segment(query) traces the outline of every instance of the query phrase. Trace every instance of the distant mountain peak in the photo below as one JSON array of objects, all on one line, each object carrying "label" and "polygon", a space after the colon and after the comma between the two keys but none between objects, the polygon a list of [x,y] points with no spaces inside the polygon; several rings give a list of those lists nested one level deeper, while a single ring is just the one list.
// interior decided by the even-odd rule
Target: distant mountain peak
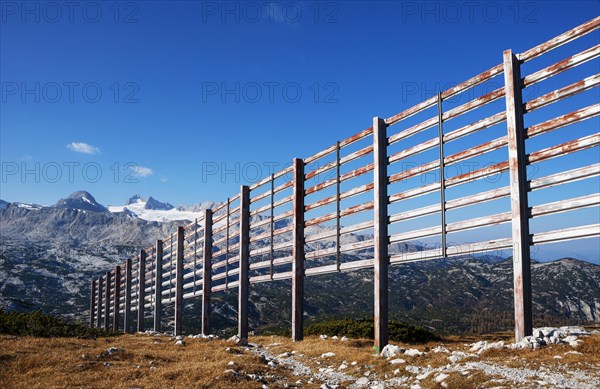
[{"label": "distant mountain peak", "polygon": [[126,205],[136,204],[136,203],[144,201],[140,195],[138,194],[136,194],[129,198],[128,198],[125,204]]},{"label": "distant mountain peak", "polygon": [[174,207],[174,206],[169,203],[167,203],[161,202],[157,200],[150,196],[146,202],[145,206],[144,204],[144,209],[151,210],[170,210],[176,207]]},{"label": "distant mountain peak", "polygon": [[223,203],[211,201],[204,201],[202,202],[197,204],[189,205],[178,205],[177,210],[181,211],[198,212],[202,211],[206,209],[212,209],[217,207]]},{"label": "distant mountain peak", "polygon": [[93,196],[87,191],[76,191],[64,199],[60,199],[55,206],[56,208],[73,209],[90,211],[97,212],[108,212],[107,208],[97,202]]}]

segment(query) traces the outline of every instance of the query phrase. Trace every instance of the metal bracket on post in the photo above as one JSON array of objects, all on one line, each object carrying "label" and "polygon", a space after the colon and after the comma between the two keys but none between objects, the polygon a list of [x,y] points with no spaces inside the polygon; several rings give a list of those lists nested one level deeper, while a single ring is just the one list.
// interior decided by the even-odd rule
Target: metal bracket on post
[{"label": "metal bracket on post", "polygon": [[269,255],[270,265],[269,267],[270,279],[273,280],[274,264],[274,232],[275,228],[274,215],[274,211],[275,195],[274,191],[275,187],[274,182],[275,184],[275,178],[274,174],[271,174],[270,187],[270,215],[269,213],[270,221],[270,238],[269,242],[270,246]]},{"label": "metal bracket on post", "polygon": [[304,185],[304,161],[299,158],[295,158],[293,162],[294,171],[293,186],[293,234],[292,257],[292,341],[301,341],[303,337],[304,290]]},{"label": "metal bracket on post", "polygon": [[388,267],[389,263],[388,248],[388,203],[387,186],[388,182],[387,171],[387,125],[383,119],[377,117],[373,118],[374,187],[374,310],[374,350],[378,353],[387,345],[388,339]]},{"label": "metal bracket on post", "polygon": [[131,310],[132,286],[131,282],[132,274],[132,262],[131,258],[127,258],[125,265],[125,287],[124,300],[125,304],[124,309],[124,333],[131,333]]},{"label": "metal bracket on post", "polygon": [[176,263],[176,267],[175,304],[174,335],[181,335],[183,330],[183,274],[184,244],[184,228],[181,226],[177,228],[177,242]]},{"label": "metal bracket on post", "polygon": [[225,240],[226,238],[225,245],[225,287],[227,291],[229,287],[229,251],[230,229],[230,198],[227,198],[226,209],[225,225],[226,233]]},{"label": "metal bracket on post", "polygon": [[163,244],[162,240],[157,240],[155,247],[155,255],[156,265],[155,269],[154,290],[154,332],[160,332],[161,323],[162,315],[162,277],[163,255]]},{"label": "metal bracket on post", "polygon": [[505,93],[508,140],[510,187],[512,229],[514,292],[515,324],[515,338],[517,342],[532,334],[532,302],[531,279],[530,250],[528,215],[527,178],[526,169],[525,136],[520,69],[519,61],[510,49],[503,52],[504,66]]},{"label": "metal bracket on post", "polygon": [[210,304],[211,298],[212,264],[212,210],[206,209],[204,213],[204,232],[203,239],[204,243],[203,256],[203,269],[202,292],[202,324],[201,333],[204,335],[210,335],[210,320],[211,308]]},{"label": "metal bracket on post", "polygon": [[96,299],[95,301],[96,295],[96,281],[94,278],[91,283],[91,288],[90,307],[89,322],[90,328],[93,328],[95,323],[95,319]]},{"label": "metal bracket on post", "polygon": [[145,331],[145,279],[146,261],[147,255],[145,250],[141,250],[139,259],[138,274],[138,284],[137,323],[137,331],[141,332]]},{"label": "metal bracket on post", "polygon": [[336,143],[336,210],[336,268],[338,272],[340,271],[341,259],[341,200],[340,196],[341,192],[341,156],[340,143],[338,140]]},{"label": "metal bracket on post", "polygon": [[248,313],[249,291],[249,235],[250,213],[250,191],[248,186],[241,186],[240,203],[239,256],[239,266],[238,321],[238,336],[243,344],[247,342],[248,334]]},{"label": "metal bracket on post", "polygon": [[116,265],[114,278],[115,282],[115,289],[113,299],[113,330],[118,332],[120,324],[120,297],[121,267]]},{"label": "metal bracket on post", "polygon": [[110,272],[106,272],[105,298],[104,307],[105,314],[104,319],[104,328],[107,332],[110,328],[110,298],[111,278],[111,274]]}]

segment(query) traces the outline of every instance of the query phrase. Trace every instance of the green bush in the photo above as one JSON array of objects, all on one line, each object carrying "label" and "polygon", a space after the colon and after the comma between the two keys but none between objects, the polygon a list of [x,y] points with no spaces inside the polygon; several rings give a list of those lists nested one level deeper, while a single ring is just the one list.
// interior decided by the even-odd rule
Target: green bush
[{"label": "green bush", "polygon": [[[318,335],[323,334],[341,336],[346,336],[352,338],[362,338],[373,339],[374,335],[374,327],[372,318],[362,318],[360,319],[339,319],[326,321],[309,325],[305,329],[305,334],[310,335]],[[434,340],[439,340],[438,336],[422,327],[391,320],[388,326],[390,340],[408,343],[423,343]]]},{"label": "green bush", "polygon": [[30,312],[6,312],[0,308],[0,333],[5,334],[23,336],[50,337],[73,337],[92,338],[116,335],[117,333],[96,328],[91,328],[81,323],[72,323],[59,318],[44,314],[41,310]]}]

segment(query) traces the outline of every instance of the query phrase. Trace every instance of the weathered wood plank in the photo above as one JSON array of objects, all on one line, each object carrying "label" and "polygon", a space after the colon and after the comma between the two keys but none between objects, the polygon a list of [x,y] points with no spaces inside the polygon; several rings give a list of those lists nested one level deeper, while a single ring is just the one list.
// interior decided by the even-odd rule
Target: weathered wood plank
[{"label": "weathered wood plank", "polygon": [[179,226],[177,229],[176,242],[177,246],[176,255],[175,278],[175,297],[174,332],[175,335],[182,335],[183,329],[183,282],[184,240],[183,229]]},{"label": "weathered wood plank", "polygon": [[210,321],[211,309],[210,305],[211,295],[211,283],[212,269],[211,265],[212,261],[212,213],[210,209],[206,209],[204,213],[205,226],[204,231],[203,261],[202,284],[202,326],[201,330],[203,335],[210,335]]},{"label": "weathered wood plank", "polygon": [[304,288],[304,214],[304,163],[302,159],[297,158],[293,160],[294,171],[293,212],[293,223],[292,270],[292,341],[299,341],[303,339]]},{"label": "weathered wood plank", "polygon": [[503,52],[504,60],[504,72],[506,104],[508,141],[508,152],[510,181],[512,232],[515,324],[515,338],[517,342],[521,341],[524,337],[532,334],[532,307],[531,274],[529,235],[527,183],[525,144],[525,131],[523,119],[523,110],[520,69],[519,61],[510,49]]},{"label": "weathered wood plank", "polygon": [[[138,282],[137,287],[137,331],[141,332],[145,331],[145,311],[144,307],[145,303],[145,283],[146,279],[145,275],[147,254],[145,250],[141,250],[139,258]],[[183,227],[181,227],[182,233],[183,237]]]},{"label": "weathered wood plank", "polygon": [[528,61],[550,51],[599,28],[600,26],[600,16],[593,19],[570,30],[558,36],[528,50],[518,55],[518,60],[522,62]]},{"label": "weathered wood plank", "polygon": [[238,335],[242,343],[247,342],[248,334],[248,314],[249,292],[249,245],[250,201],[249,197],[250,191],[248,186],[242,186],[240,193],[240,208],[239,248],[239,279],[238,283],[239,287],[238,292]]},{"label": "weathered wood plank", "polygon": [[90,328],[93,328],[95,324],[95,320],[96,300],[96,286],[97,280],[93,279],[91,282],[90,304],[89,323]]},{"label": "weathered wood plank", "polygon": [[157,240],[155,247],[155,261],[156,265],[155,267],[154,290],[154,310],[153,315],[154,323],[153,327],[154,331],[159,332],[161,328],[162,312],[162,304],[161,300],[162,288],[162,274],[163,252],[163,244],[162,240]]},{"label": "weathered wood plank", "polygon": [[600,115],[600,103],[598,103],[593,105],[577,110],[531,126],[527,128],[527,137],[529,138],[561,128]]},{"label": "weathered wood plank", "polygon": [[584,79],[545,94],[539,97],[525,103],[525,112],[529,113],[543,107],[558,101],[597,87],[600,83],[600,74],[595,74]]},{"label": "weathered wood plank", "polygon": [[120,307],[120,296],[121,292],[120,288],[121,272],[121,266],[116,266],[114,271],[114,275],[115,285],[113,299],[113,320],[112,327],[114,331],[118,331],[120,326],[120,313],[119,315]]},{"label": "weathered wood plank", "polygon": [[103,302],[102,298],[103,290],[103,280],[102,276],[98,278],[97,285],[97,309],[96,326],[97,328],[101,328],[102,323],[101,319],[102,315],[102,308]]},{"label": "weathered wood plank", "polygon": [[387,127],[386,122],[376,116],[373,120],[373,152],[374,160],[373,164],[374,196],[373,204],[374,214],[374,327],[374,347],[377,354],[388,344],[388,267],[389,263],[388,246],[389,242],[388,231],[388,202],[387,187],[388,183],[387,168]]},{"label": "weathered wood plank", "polygon": [[132,291],[132,259],[128,258],[125,263],[125,293],[124,322],[124,333],[131,333],[131,313]]},{"label": "weathered wood plank", "polygon": [[110,292],[111,280],[111,271],[107,271],[105,277],[105,288],[104,299],[105,297],[104,306],[104,328],[107,332],[110,328],[110,314],[111,296]]}]

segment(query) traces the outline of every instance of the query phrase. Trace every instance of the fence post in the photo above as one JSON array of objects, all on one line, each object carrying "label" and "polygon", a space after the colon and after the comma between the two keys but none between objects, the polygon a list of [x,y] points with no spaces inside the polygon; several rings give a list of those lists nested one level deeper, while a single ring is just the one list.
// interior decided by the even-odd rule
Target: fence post
[{"label": "fence post", "polygon": [[147,256],[145,250],[141,250],[140,252],[138,268],[138,286],[137,319],[137,332],[145,332],[145,322],[144,318],[145,306],[145,279],[146,257]]},{"label": "fence post", "polygon": [[160,332],[162,305],[162,283],[163,249],[163,244],[162,240],[157,240],[155,248],[156,257],[155,258],[156,262],[156,266],[154,284],[154,331]]},{"label": "fence post", "polygon": [[250,211],[250,191],[248,186],[241,186],[240,201],[240,217],[239,242],[240,246],[239,251],[239,291],[238,295],[239,299],[238,304],[238,336],[243,344],[246,342],[248,337],[248,313],[249,291],[249,233]]},{"label": "fence post", "polygon": [[89,322],[90,328],[94,327],[95,319],[96,299],[95,301],[96,287],[96,281],[94,278],[91,283],[91,288],[90,307]]},{"label": "fence post", "polygon": [[177,241],[176,264],[176,276],[175,299],[175,331],[174,335],[182,335],[183,323],[182,324],[183,317],[183,268],[184,246],[184,228],[180,226],[177,229]]},{"label": "fence post", "polygon": [[101,329],[102,323],[101,319],[102,315],[102,300],[103,282],[102,277],[99,277],[97,283],[97,308],[96,327]]},{"label": "fence post", "polygon": [[292,341],[301,341],[303,337],[304,289],[304,161],[298,157],[293,160],[294,173],[293,184],[293,235],[292,258]]},{"label": "fence post", "polygon": [[132,262],[131,258],[128,258],[125,263],[125,287],[124,296],[125,300],[124,313],[124,333],[131,333],[131,290],[132,266]]},{"label": "fence post", "polygon": [[114,312],[113,319],[113,331],[119,331],[120,313],[119,314],[120,307],[120,291],[121,271],[121,267],[116,265],[115,270],[115,291],[113,297],[113,308]]},{"label": "fence post", "polygon": [[388,266],[389,262],[388,251],[388,203],[387,186],[388,182],[387,171],[387,125],[383,119],[376,117],[373,119],[374,189],[374,350],[378,353],[387,345],[388,339]]},{"label": "fence post", "polygon": [[438,91],[437,96],[438,120],[439,163],[440,185],[440,205],[441,227],[441,256],[445,258],[447,255],[447,236],[446,213],[446,199],[445,168],[444,137],[443,122],[443,116],[442,101],[443,103],[442,93]]},{"label": "fence post", "polygon": [[210,319],[211,309],[210,305],[211,295],[212,257],[212,210],[206,209],[204,213],[204,232],[203,239],[204,243],[203,256],[203,271],[202,294],[202,326],[201,331],[203,335],[210,335]]},{"label": "fence post", "polygon": [[110,297],[111,279],[111,275],[110,271],[106,273],[105,297],[104,308],[105,312],[104,321],[104,328],[107,332],[110,328]]},{"label": "fence post", "polygon": [[532,334],[532,301],[529,235],[527,185],[525,142],[525,130],[524,125],[521,81],[519,61],[510,49],[503,52],[507,130],[508,136],[509,168],[512,224],[514,298],[515,318],[515,338],[517,342]]}]

